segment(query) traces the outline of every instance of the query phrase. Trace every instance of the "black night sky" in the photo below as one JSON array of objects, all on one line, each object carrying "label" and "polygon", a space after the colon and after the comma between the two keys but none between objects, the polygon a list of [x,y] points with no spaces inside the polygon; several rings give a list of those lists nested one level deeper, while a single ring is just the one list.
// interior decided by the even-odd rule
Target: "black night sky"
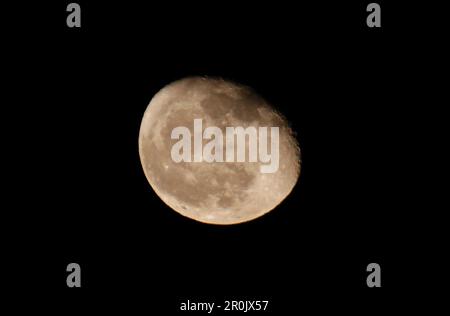
[{"label": "black night sky", "polygon": [[[16,57],[20,59],[20,70],[12,80],[27,86],[26,92],[16,93],[17,111],[24,129],[13,132],[22,140],[20,161],[27,169],[16,172],[12,186],[28,193],[16,198],[13,224],[21,223],[15,231],[20,247],[14,247],[20,269],[36,271],[33,287],[28,285],[27,272],[15,275],[15,285],[31,293],[41,305],[40,294],[55,302],[50,309],[60,314],[111,311],[165,315],[179,312],[179,305],[183,300],[220,301],[227,299],[269,299],[269,314],[293,315],[307,308],[317,312],[344,311],[360,315],[369,311],[380,312],[395,299],[395,293],[411,290],[411,261],[418,241],[412,222],[417,220],[421,202],[414,192],[416,147],[419,133],[413,126],[418,112],[409,106],[422,97],[413,94],[417,81],[408,28],[395,19],[403,10],[383,0],[381,30],[366,27],[366,2],[253,2],[231,1],[146,3],[81,1],[82,25],[81,29],[68,29],[65,23],[67,1],[56,5],[34,5],[46,15],[39,15],[29,7],[22,11],[32,26],[17,29],[16,45],[24,45]],[[302,153],[302,171],[297,185],[287,199],[272,212],[251,222],[230,226],[206,225],[181,216],[164,204],[151,189],[141,168],[137,142],[142,115],[153,95],[165,85],[180,78],[192,75],[221,77],[250,86],[280,110],[288,119],[297,134]],[[382,267],[382,289],[369,289],[366,285],[366,266],[373,261]],[[72,261],[82,266],[82,288],[67,288],[65,268]]]}]

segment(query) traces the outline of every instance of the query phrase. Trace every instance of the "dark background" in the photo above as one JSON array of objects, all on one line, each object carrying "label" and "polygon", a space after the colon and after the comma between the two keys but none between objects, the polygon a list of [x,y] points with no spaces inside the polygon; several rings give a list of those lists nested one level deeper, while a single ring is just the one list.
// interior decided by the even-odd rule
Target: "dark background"
[{"label": "dark background", "polygon": [[[58,312],[113,311],[173,314],[183,300],[220,302],[224,299],[270,299],[268,314],[287,315],[310,308],[318,312],[342,311],[358,314],[384,311],[388,303],[401,303],[398,293],[414,293],[414,286],[428,277],[420,271],[424,256],[416,254],[421,242],[415,223],[422,204],[414,189],[417,176],[421,149],[419,110],[410,105],[423,97],[416,90],[420,48],[413,39],[421,31],[405,21],[409,9],[382,0],[382,29],[370,29],[366,26],[367,2],[253,2],[231,1],[146,3],[81,1],[82,29],[69,29],[65,25],[67,0],[56,4],[38,4],[21,8],[21,20],[10,26],[21,35],[12,37],[17,70],[10,80],[28,88],[14,94],[21,125],[12,129],[21,140],[11,158],[23,166],[17,171],[11,186],[28,193],[15,197],[13,241],[18,243],[12,261],[22,272],[12,275],[19,290],[29,292],[37,299],[32,302]],[[275,210],[251,222],[230,226],[205,225],[181,216],[165,205],[151,189],[141,168],[137,143],[141,117],[154,94],[169,82],[191,75],[218,76],[248,85],[284,112],[297,134],[302,152],[302,173],[292,194]],[[72,261],[82,265],[82,289],[66,288],[66,265]],[[366,266],[373,261],[382,267],[382,289],[366,288]]]}]

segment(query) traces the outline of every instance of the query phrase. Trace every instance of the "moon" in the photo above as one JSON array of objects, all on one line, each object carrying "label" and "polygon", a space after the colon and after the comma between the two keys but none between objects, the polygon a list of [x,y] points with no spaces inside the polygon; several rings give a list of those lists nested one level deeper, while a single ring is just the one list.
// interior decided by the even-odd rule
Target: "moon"
[{"label": "moon", "polygon": [[[189,77],[174,82],[162,88],[152,99],[147,107],[142,119],[139,135],[139,154],[144,173],[150,185],[159,197],[171,208],[183,216],[205,223],[223,225],[237,224],[255,219],[274,209],[290,194],[300,175],[301,155],[297,140],[286,119],[267,102],[249,87],[218,78]],[[171,138],[171,133],[174,128],[184,126],[192,130],[194,119],[203,119],[203,128],[210,126],[218,127],[223,131],[228,127],[279,127],[279,169],[272,173],[260,173],[261,162],[204,162],[172,161],[171,148],[177,140]],[[204,139],[203,146],[208,142]]]}]

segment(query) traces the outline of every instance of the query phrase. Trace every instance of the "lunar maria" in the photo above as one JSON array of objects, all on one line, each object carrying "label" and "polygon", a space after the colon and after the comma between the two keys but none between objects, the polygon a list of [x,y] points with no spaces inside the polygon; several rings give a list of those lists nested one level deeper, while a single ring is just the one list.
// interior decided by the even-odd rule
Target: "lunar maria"
[{"label": "lunar maria", "polygon": [[[261,127],[257,128],[252,126],[245,128],[240,126],[236,127],[226,127],[225,135],[225,141],[222,131],[219,127],[213,126],[208,127],[203,130],[203,124],[202,119],[194,119],[193,126],[194,156],[192,160],[191,139],[191,132],[187,127],[183,126],[175,127],[171,133],[171,139],[180,139],[172,146],[171,153],[172,160],[177,163],[182,162],[206,162],[210,163],[215,162],[246,162],[246,150],[248,147],[248,162],[260,162],[260,173],[273,173],[277,171],[279,166],[279,127],[270,127],[270,154],[268,147],[268,127]],[[211,139],[203,148],[203,139]],[[225,160],[224,157],[224,145],[225,147]],[[235,147],[237,152],[235,156]],[[235,146],[235,138],[237,142]]]}]

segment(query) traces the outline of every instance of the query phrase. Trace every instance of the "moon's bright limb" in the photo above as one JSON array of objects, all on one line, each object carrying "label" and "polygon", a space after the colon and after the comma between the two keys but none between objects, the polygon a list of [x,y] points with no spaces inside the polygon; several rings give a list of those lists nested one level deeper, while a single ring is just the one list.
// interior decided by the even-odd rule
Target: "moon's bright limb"
[{"label": "moon's bright limb", "polygon": [[[169,206],[180,214],[201,222],[213,224],[236,224],[254,219],[268,212],[280,204],[291,191],[296,183],[300,173],[300,150],[287,121],[272,108],[268,103],[249,88],[219,79],[213,79],[197,77],[190,77],[172,83],[163,88],[153,97],[144,114],[141,124],[139,138],[139,152],[142,166],[148,181],[159,197]],[[279,127],[279,169],[273,173],[260,173],[260,162],[174,162],[171,157],[171,149],[176,140],[171,138],[171,132],[176,127],[185,126],[191,129],[194,119],[203,119],[203,128],[214,125],[224,131],[226,127],[241,126],[245,128],[251,126],[255,127],[274,126]],[[204,145],[209,141],[203,140]]]}]

